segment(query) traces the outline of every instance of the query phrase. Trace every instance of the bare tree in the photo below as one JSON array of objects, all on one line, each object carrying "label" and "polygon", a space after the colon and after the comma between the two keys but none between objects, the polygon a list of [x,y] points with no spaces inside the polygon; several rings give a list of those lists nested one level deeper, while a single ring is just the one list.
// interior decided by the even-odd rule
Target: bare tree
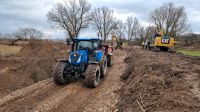
[{"label": "bare tree", "polygon": [[54,7],[49,12],[47,16],[48,20],[49,21],[53,23],[59,28],[66,30],[68,34],[71,39],[76,38],[77,38],[81,29],[86,28],[88,27],[89,23],[91,20],[91,16],[89,10],[90,12],[91,5],[85,0],[77,0],[79,1],[73,0],[65,0],[64,3],[64,4],[59,3]]},{"label": "bare tree", "polygon": [[155,35],[156,29],[156,27],[154,26],[149,26],[145,28],[145,39],[148,38],[150,38]]},{"label": "bare tree", "polygon": [[166,3],[162,6],[156,9],[152,12],[151,13],[151,19],[154,24],[159,28],[163,28],[166,34],[172,36],[180,35],[180,34],[184,33],[188,30],[189,26],[187,23],[187,15],[183,6],[179,7],[175,7],[173,3]]},{"label": "bare tree", "polygon": [[116,23],[116,25],[114,29],[114,33],[118,36],[116,37],[120,37],[118,38],[121,39],[125,37],[125,34],[124,34],[126,30],[126,26],[124,22],[121,20],[117,20]]},{"label": "bare tree", "polygon": [[146,31],[144,27],[140,27],[139,29],[138,27],[138,37],[140,38],[141,42],[143,42],[146,36],[147,30]]},{"label": "bare tree", "polygon": [[19,40],[20,39],[41,39],[43,37],[43,33],[42,32],[37,30],[33,28],[23,28],[25,29],[20,29],[15,32],[13,33],[15,34],[13,34],[15,38]]},{"label": "bare tree", "polygon": [[95,8],[93,13],[92,16],[94,25],[98,32],[100,37],[101,37],[102,41],[103,39],[104,41],[105,42],[112,30],[115,26],[113,15],[113,10],[110,9],[106,7],[101,7],[103,8]]},{"label": "bare tree", "polygon": [[156,28],[154,26],[150,26],[146,27],[140,26],[137,31],[137,40],[138,44],[142,45],[140,44],[145,41],[147,38],[149,41],[153,41],[153,36],[155,32]]},{"label": "bare tree", "polygon": [[139,24],[138,19],[136,18],[133,19],[132,15],[131,17],[130,15],[127,19],[126,25],[126,29],[128,37],[128,40],[132,40],[134,36],[135,38],[137,34],[136,34],[138,30],[140,25]]}]

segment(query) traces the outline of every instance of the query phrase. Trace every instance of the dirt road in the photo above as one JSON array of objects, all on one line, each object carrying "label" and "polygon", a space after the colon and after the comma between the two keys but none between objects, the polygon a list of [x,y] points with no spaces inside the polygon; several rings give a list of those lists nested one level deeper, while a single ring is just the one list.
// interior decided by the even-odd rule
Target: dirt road
[{"label": "dirt road", "polygon": [[118,101],[118,97],[119,97],[116,91],[120,89],[122,85],[122,83],[120,80],[120,76],[122,72],[125,67],[125,63],[123,61],[126,55],[126,51],[122,51],[116,50],[115,53],[115,63],[110,69],[109,67],[108,75],[105,79],[101,80],[100,84],[96,89],[92,89],[86,88],[83,84],[83,80],[85,79],[80,79],[67,85],[62,86],[58,86],[53,83],[52,78],[39,82],[35,84],[16,91],[15,91],[8,95],[0,99],[0,111],[3,112],[43,112],[47,111],[54,112],[63,112],[68,111],[66,112],[83,111],[91,112],[100,111],[114,111],[115,109],[115,105]]}]

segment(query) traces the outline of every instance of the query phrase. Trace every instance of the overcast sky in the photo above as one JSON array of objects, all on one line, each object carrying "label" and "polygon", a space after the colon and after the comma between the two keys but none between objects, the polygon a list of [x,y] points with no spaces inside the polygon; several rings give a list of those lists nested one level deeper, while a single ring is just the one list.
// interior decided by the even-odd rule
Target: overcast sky
[{"label": "overcast sky", "polygon": [[[0,33],[4,34],[13,32],[20,28],[32,27],[42,31],[43,32],[47,35],[54,38],[63,38],[63,32],[65,31],[59,30],[58,30],[51,25],[47,22],[47,18],[46,16],[48,12],[53,6],[55,4],[63,0],[0,0]],[[167,2],[172,2],[177,6],[184,6],[186,12],[188,16],[188,22],[191,26],[192,31],[196,33],[200,33],[200,5],[199,7],[200,1],[198,0],[88,0],[88,2],[92,4],[92,8],[106,6],[114,10],[114,16],[121,20],[126,21],[126,17],[128,16],[132,16],[138,18],[141,23],[142,24],[148,26],[149,22],[149,13],[156,8]],[[90,30],[86,30],[82,32],[81,31],[81,36],[90,36],[88,37],[96,36],[95,32]]]}]

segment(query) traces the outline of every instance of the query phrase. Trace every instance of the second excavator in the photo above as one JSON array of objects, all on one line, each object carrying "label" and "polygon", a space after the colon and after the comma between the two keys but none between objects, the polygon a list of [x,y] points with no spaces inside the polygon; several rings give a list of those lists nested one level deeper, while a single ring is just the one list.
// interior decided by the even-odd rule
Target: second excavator
[{"label": "second excavator", "polygon": [[[117,48],[122,48],[123,43],[124,42],[120,40],[117,36],[113,34],[112,37],[112,46],[115,46]],[[116,40],[116,44],[118,45],[114,45],[114,44]]]},{"label": "second excavator", "polygon": [[145,48],[147,48],[157,51],[164,51],[173,52],[175,44],[177,43],[174,38],[169,36],[170,35],[165,34],[164,30],[161,28],[162,29],[157,28],[155,34],[154,34],[152,39],[145,39],[147,40],[143,43],[147,43],[145,44]]}]

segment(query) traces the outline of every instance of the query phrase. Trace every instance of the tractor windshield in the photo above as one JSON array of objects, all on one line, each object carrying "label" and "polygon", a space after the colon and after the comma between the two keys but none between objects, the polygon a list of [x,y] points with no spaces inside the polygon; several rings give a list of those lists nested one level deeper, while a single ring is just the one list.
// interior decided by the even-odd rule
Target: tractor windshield
[{"label": "tractor windshield", "polygon": [[98,50],[99,46],[99,42],[97,41],[79,41],[76,45],[76,50],[90,50],[88,51],[92,52],[96,50]]},{"label": "tractor windshield", "polygon": [[77,45],[77,50],[81,50],[86,49],[90,51],[92,51],[93,47],[92,42],[90,41],[79,41]]}]

